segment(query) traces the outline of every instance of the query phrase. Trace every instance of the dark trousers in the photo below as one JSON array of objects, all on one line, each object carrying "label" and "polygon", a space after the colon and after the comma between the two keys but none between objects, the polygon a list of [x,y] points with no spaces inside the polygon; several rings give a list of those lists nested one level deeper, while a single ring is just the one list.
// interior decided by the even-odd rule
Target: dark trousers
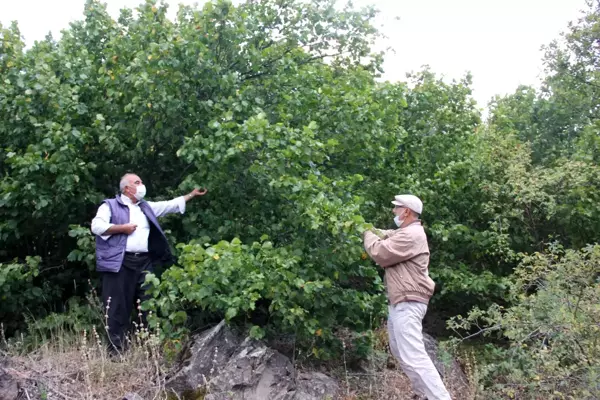
[{"label": "dark trousers", "polygon": [[[109,349],[111,352],[118,351],[123,351],[126,347],[125,336],[129,330],[132,311],[137,304],[138,299],[142,302],[148,298],[145,292],[143,285],[145,278],[146,272],[153,272],[152,261],[147,253],[138,253],[138,255],[126,253],[120,271],[116,273],[104,272],[102,278],[102,298],[105,312],[108,316],[107,327],[108,325]],[[145,317],[142,322],[145,324]]]}]

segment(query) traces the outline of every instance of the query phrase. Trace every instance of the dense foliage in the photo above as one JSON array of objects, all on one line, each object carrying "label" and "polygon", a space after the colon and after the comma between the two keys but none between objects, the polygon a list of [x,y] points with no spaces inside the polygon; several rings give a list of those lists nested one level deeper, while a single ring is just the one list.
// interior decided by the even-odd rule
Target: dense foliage
[{"label": "dense foliage", "polygon": [[[502,323],[502,318],[522,324],[543,324],[541,317],[525,317],[549,298],[566,299],[584,285],[591,285],[599,264],[587,256],[598,251],[589,246],[600,238],[598,41],[600,11],[593,4],[581,20],[572,24],[563,39],[546,47],[547,76],[541,89],[521,87],[514,94],[490,102],[490,121],[483,123],[471,94],[469,75],[458,81],[444,82],[427,69],[409,76],[406,82],[380,82],[382,54],[372,53],[371,46],[379,34],[371,24],[375,14],[371,9],[340,8],[331,0],[250,1],[236,7],[225,0],[208,1],[201,9],[181,6],[173,22],[166,17],[166,7],[147,0],[137,11],[123,10],[114,21],[98,1],[86,2],[84,20],[73,23],[58,40],[49,37],[26,50],[17,26],[0,27],[0,317],[10,334],[23,327],[24,315],[61,311],[69,298],[83,296],[97,277],[94,271],[94,247],[88,225],[101,199],[116,194],[118,179],[124,172],[134,171],[144,179],[152,199],[170,198],[194,186],[208,186],[209,194],[188,207],[185,216],[165,217],[163,224],[179,258],[178,264],[149,277],[153,298],[146,305],[161,318],[166,335],[194,325],[195,318],[223,318],[247,325],[255,336],[293,334],[314,356],[329,357],[338,345],[336,333],[341,328],[351,328],[359,342],[366,338],[360,333],[377,326],[386,311],[380,270],[361,252],[360,234],[368,222],[385,229],[393,226],[389,200],[398,192],[414,193],[425,201],[422,215],[432,250],[430,273],[438,285],[429,313],[442,321],[472,308],[498,310],[489,323]],[[524,285],[516,267],[538,265],[555,255],[543,253],[548,242],[558,242],[565,250],[562,267],[549,267],[547,279],[557,285],[529,286],[524,298],[517,291]],[[581,378],[581,360],[553,359],[561,374]],[[520,350],[518,366],[542,373],[535,353]],[[591,281],[578,280],[570,259],[585,259]],[[598,324],[596,311],[577,308],[581,324]],[[572,333],[597,353],[597,341],[588,341],[595,331]],[[504,328],[502,336],[510,342],[523,342],[523,337]],[[561,274],[570,274],[569,293],[561,286]]]},{"label": "dense foliage", "polygon": [[488,336],[496,335],[510,340],[510,345],[502,348],[491,348],[490,362],[482,370],[482,382],[489,387],[488,395],[497,398],[559,398],[594,399],[600,397],[600,343],[600,245],[588,246],[580,250],[564,250],[561,245],[554,244],[544,253],[535,253],[524,258],[522,263],[515,271],[515,280],[511,293],[515,300],[515,305],[505,309],[496,305],[485,311],[475,309],[465,318],[455,318],[450,325],[456,329],[485,326],[482,333]]}]

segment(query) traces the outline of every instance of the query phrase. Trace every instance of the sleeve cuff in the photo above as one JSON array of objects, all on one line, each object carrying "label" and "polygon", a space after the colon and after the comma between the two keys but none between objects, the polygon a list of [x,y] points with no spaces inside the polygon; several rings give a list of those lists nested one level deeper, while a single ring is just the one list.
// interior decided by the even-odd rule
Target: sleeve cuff
[{"label": "sleeve cuff", "polygon": [[181,196],[175,199],[180,213],[183,214],[185,213],[186,207],[186,202],[184,196]]},{"label": "sleeve cuff", "polygon": [[366,245],[370,244],[375,238],[375,241],[380,239],[381,238],[372,232],[373,231],[368,230],[364,232],[363,237],[364,244]]},{"label": "sleeve cuff", "polygon": [[[99,235],[102,239],[106,241],[107,240],[113,235],[107,234],[109,235]],[[105,231],[109,229],[113,226],[116,225],[111,223],[109,224],[108,225],[108,226]]]}]

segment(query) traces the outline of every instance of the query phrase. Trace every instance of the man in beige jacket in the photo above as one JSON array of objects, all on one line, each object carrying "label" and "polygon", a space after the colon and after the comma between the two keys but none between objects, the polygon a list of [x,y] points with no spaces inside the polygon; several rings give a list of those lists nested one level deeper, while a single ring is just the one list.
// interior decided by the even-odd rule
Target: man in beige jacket
[{"label": "man in beige jacket", "polygon": [[419,217],[422,211],[422,201],[414,195],[397,195],[392,203],[395,216],[394,220],[399,229],[365,231],[364,236],[364,247],[369,256],[379,265],[385,269],[385,284],[389,303],[388,308],[388,330],[390,347],[393,354],[410,380],[417,396],[425,396],[429,400],[451,400],[450,396],[441,379],[439,374],[425,349],[422,331],[422,320],[426,313],[428,303],[434,291],[435,284],[428,274],[429,250],[426,236]]}]

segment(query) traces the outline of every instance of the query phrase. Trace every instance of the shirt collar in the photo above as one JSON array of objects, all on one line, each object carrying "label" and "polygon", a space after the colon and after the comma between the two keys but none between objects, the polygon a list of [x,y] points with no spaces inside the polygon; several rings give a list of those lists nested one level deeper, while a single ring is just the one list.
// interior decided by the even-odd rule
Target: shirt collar
[{"label": "shirt collar", "polygon": [[122,193],[120,197],[123,204],[128,205],[139,205],[139,202],[134,204],[131,200],[130,198],[123,194]]}]

